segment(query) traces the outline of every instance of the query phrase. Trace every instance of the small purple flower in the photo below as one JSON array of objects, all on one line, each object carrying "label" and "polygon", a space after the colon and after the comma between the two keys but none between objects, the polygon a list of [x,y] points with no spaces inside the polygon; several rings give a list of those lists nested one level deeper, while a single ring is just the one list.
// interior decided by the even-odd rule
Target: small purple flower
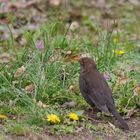
[{"label": "small purple flower", "polygon": [[110,80],[110,76],[108,72],[106,70],[103,74],[103,76],[107,82],[108,81]]},{"label": "small purple flower", "polygon": [[42,40],[38,40],[36,43],[36,48],[42,50],[40,49],[44,49],[44,42]]}]

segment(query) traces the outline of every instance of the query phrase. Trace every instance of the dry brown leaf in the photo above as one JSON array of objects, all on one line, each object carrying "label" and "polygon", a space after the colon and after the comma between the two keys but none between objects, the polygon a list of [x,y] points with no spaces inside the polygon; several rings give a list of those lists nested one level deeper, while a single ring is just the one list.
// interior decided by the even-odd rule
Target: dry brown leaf
[{"label": "dry brown leaf", "polygon": [[116,129],[115,125],[109,122],[110,127],[114,129],[115,130]]},{"label": "dry brown leaf", "polygon": [[3,53],[0,58],[3,63],[8,63],[10,60],[10,55],[7,53]]},{"label": "dry brown leaf", "polygon": [[70,85],[69,90],[72,91],[76,88],[75,87],[74,85]]},{"label": "dry brown leaf", "polygon": [[82,15],[80,11],[77,9],[71,9],[73,10],[69,11],[69,21],[76,21],[74,20],[78,21],[82,19]]},{"label": "dry brown leaf", "polygon": [[51,6],[56,7],[60,6],[61,2],[60,0],[50,0],[49,3]]},{"label": "dry brown leaf", "polygon": [[67,108],[74,108],[76,106],[76,102],[72,101],[70,102],[65,102],[62,106],[62,107]]},{"label": "dry brown leaf", "polygon": [[113,71],[114,74],[119,77],[126,77],[125,73],[123,71],[119,70],[117,70]]},{"label": "dry brown leaf", "polygon": [[25,8],[30,7],[37,3],[39,1],[35,0],[31,0],[33,1],[29,1],[25,3],[19,2],[13,3],[9,3],[9,8],[16,9]]},{"label": "dry brown leaf", "polygon": [[134,96],[136,96],[140,95],[140,85],[139,85],[135,87],[133,91]]},{"label": "dry brown leaf", "polygon": [[26,69],[26,67],[24,65],[22,66],[21,67],[17,69],[16,73],[14,74],[14,78],[16,78],[16,79],[20,77],[24,72]]},{"label": "dry brown leaf", "polygon": [[129,118],[134,115],[135,111],[133,108],[127,111],[126,119],[127,118]]},{"label": "dry brown leaf", "polygon": [[78,90],[78,86],[76,85],[70,85],[69,88],[69,90],[74,92],[74,91]]},{"label": "dry brown leaf", "polygon": [[35,91],[35,85],[33,84],[31,84],[25,87],[25,91],[29,93],[34,93]]},{"label": "dry brown leaf", "polygon": [[39,0],[31,0],[33,1],[21,2],[15,2],[9,1],[3,6],[5,7],[0,9],[0,13],[5,13],[10,12],[15,10],[24,8],[28,8],[35,5]]},{"label": "dry brown leaf", "polygon": [[38,101],[37,104],[38,107],[42,108],[46,108],[47,106],[43,103],[40,101]]},{"label": "dry brown leaf", "polygon": [[131,80],[129,78],[125,77],[124,78],[120,78],[119,80],[119,84],[122,85],[128,84],[127,83]]},{"label": "dry brown leaf", "polygon": [[52,62],[50,63],[61,60],[62,59],[61,52],[60,48],[56,48],[53,53],[53,55],[49,58],[49,62]]},{"label": "dry brown leaf", "polygon": [[72,50],[71,52],[70,50],[66,52],[66,56],[72,55]]},{"label": "dry brown leaf", "polygon": [[67,62],[71,62],[75,60],[79,60],[80,56],[79,55],[75,55],[70,57],[67,59]]}]

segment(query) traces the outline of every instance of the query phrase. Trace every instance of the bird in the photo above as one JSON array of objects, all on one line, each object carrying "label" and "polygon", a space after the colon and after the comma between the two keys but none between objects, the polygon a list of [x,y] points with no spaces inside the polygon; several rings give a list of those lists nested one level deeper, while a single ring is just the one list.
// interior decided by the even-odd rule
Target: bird
[{"label": "bird", "polygon": [[118,121],[121,125],[121,127],[125,130],[129,130],[129,126],[128,125],[125,121],[117,111],[115,105],[114,98],[113,100],[112,92],[108,84],[103,76],[99,71],[95,62],[92,58],[88,57],[84,56],[86,57],[83,57],[79,58],[80,68],[79,85],[80,91],[82,94],[87,103],[92,107],[96,107],[103,112],[107,113],[111,113]]}]

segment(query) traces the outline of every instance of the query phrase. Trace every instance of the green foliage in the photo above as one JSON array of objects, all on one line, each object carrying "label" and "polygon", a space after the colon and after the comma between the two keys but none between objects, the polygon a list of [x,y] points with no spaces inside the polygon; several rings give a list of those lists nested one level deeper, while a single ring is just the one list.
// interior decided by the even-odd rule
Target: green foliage
[{"label": "green foliage", "polygon": [[[7,130],[13,134],[20,135],[30,131],[30,126],[41,126],[43,127],[47,125],[47,120],[43,118],[45,114],[53,113],[60,114],[60,116],[66,116],[62,119],[66,118],[67,112],[63,109],[61,105],[66,102],[70,101],[74,101],[78,104],[74,110],[79,116],[83,116],[83,110],[79,111],[76,111],[87,105],[83,99],[78,88],[71,92],[69,89],[70,84],[78,87],[79,67],[79,63],[74,60],[67,62],[67,61],[71,56],[67,56],[66,52],[70,51],[72,52],[72,57],[80,53],[89,53],[93,56],[96,61],[101,72],[108,71],[111,77],[109,83],[113,89],[118,79],[118,77],[112,71],[119,68],[119,62],[124,63],[123,67],[127,66],[124,60],[134,55],[131,52],[129,56],[129,50],[133,48],[134,44],[129,42],[126,38],[125,42],[121,42],[120,39],[123,33],[115,35],[111,32],[106,30],[98,32],[98,40],[94,42],[87,37],[81,36],[78,40],[73,37],[68,37],[69,28],[64,29],[64,24],[60,23],[56,23],[52,25],[44,24],[40,29],[35,32],[25,32],[24,35],[27,41],[27,46],[14,51],[13,53],[8,50],[13,58],[18,58],[5,65],[1,63],[0,64],[0,113],[7,114],[12,114],[22,116],[26,118],[20,120],[24,120],[23,123],[16,123],[7,125]],[[133,88],[138,82],[140,78],[138,78],[139,74],[138,70],[128,74],[134,81],[122,86],[120,85],[115,88],[113,95],[115,99],[117,107],[120,112],[127,113],[127,109],[135,108],[140,98],[133,95]],[[54,126],[50,129],[51,133],[56,134],[64,133],[65,134],[70,133],[74,133],[76,124],[72,123],[68,123],[67,119],[66,124],[62,123]],[[127,54],[120,56],[118,56],[112,51],[116,49],[126,49]],[[40,50],[36,48],[36,44],[37,40],[43,40],[45,46],[44,50]],[[17,70],[24,65],[26,69],[17,79],[14,76]],[[32,93],[28,93],[24,88],[29,85],[34,83],[35,87],[35,91]],[[99,130],[93,125],[87,123],[85,126],[83,123],[83,127],[93,131]],[[46,108],[42,108],[37,106],[38,100],[48,106]],[[12,34],[11,35],[11,39],[7,41],[10,44],[16,44],[13,39]],[[85,22],[93,29],[94,27],[89,19]],[[130,58],[130,62],[135,62],[134,58]],[[136,56],[134,56],[139,58],[139,54],[135,53]],[[17,81],[14,85],[13,81]],[[116,39],[114,42],[114,38]],[[119,41],[115,41],[118,39]],[[126,48],[128,45],[128,49]],[[12,101],[12,105],[10,104]]]}]

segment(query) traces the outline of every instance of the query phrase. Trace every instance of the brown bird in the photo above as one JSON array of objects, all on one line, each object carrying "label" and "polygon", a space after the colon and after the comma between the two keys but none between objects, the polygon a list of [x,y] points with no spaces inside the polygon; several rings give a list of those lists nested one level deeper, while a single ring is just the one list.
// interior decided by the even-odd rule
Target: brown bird
[{"label": "brown bird", "polygon": [[93,107],[95,106],[102,111],[108,113],[112,113],[116,119],[120,122],[121,126],[126,130],[129,130],[129,128],[127,124],[116,110],[114,102],[112,95],[112,92],[103,76],[99,72],[95,63],[91,58],[87,57],[82,57],[84,58],[80,58],[79,63],[80,61],[80,73],[79,82],[80,90],[83,96],[87,102],[89,104]]}]

